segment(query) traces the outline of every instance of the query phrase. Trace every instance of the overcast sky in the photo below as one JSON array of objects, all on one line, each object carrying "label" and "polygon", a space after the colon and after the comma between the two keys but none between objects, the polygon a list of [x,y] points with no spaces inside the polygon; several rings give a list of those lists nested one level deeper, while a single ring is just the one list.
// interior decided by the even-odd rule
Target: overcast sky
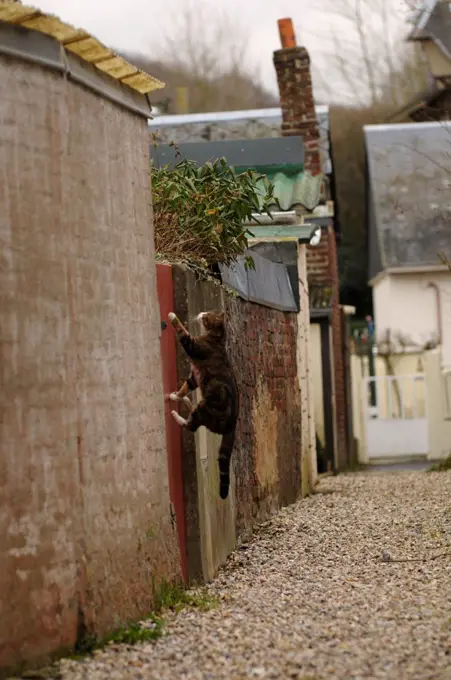
[{"label": "overcast sky", "polygon": [[[298,40],[308,48],[315,65],[325,74],[327,48],[331,49],[332,30],[345,43],[356,39],[349,23],[343,20],[339,22],[328,13],[320,10],[327,5],[328,0],[203,0],[206,4],[218,11],[224,10],[236,23],[240,37],[245,32],[249,35],[248,53],[247,57],[251,65],[259,69],[264,84],[275,93],[276,85],[272,56],[273,51],[279,47],[277,19],[288,16],[293,19]],[[161,55],[162,35],[169,33],[175,12],[192,0],[34,0],[33,4],[46,11],[56,14],[69,23],[87,30],[109,47],[130,51],[139,51],[155,59]],[[404,0],[389,0],[391,5],[398,9]]]}]

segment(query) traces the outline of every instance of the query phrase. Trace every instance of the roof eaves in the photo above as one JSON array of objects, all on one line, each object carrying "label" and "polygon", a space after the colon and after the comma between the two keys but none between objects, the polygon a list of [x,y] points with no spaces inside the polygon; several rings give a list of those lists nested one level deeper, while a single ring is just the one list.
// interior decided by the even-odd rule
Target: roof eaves
[{"label": "roof eaves", "polygon": [[115,80],[143,95],[164,87],[164,83],[134,66],[105,46],[99,41],[84,30],[75,28],[53,15],[47,14],[35,8],[6,0],[8,1],[0,3],[0,22],[39,32],[56,40],[69,53],[73,54]]}]

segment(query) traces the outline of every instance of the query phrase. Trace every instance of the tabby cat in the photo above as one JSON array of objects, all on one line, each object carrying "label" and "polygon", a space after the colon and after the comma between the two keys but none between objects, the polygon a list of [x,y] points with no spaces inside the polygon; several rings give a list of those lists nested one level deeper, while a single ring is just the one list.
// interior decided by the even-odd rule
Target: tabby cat
[{"label": "tabby cat", "polygon": [[[197,318],[203,326],[205,332],[196,337],[192,337],[174,313],[169,313],[169,319],[175,329],[183,349],[191,360],[191,373],[178,392],[169,395],[171,400],[184,402],[190,407],[191,412],[187,420],[181,417],[176,411],[172,411],[172,415],[179,424],[194,433],[200,426],[204,426],[212,432],[223,435],[218,458],[220,478],[220,487],[219,492],[222,499],[227,498],[230,484],[230,461],[235,439],[235,432],[237,423],[239,406],[239,395],[235,377],[227,355],[225,345],[226,333],[223,313],[203,312]],[[191,402],[187,395],[198,387],[201,389],[202,398],[193,411]]]}]

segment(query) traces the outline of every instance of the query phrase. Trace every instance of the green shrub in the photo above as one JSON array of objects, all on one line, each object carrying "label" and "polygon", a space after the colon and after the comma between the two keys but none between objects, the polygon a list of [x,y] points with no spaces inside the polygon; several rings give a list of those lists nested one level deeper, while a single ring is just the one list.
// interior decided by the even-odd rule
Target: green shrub
[{"label": "green shrub", "polygon": [[247,246],[247,236],[252,235],[245,223],[256,212],[269,213],[269,201],[276,202],[273,196],[274,186],[267,181],[259,181],[265,177],[249,170],[239,174],[222,159],[200,166],[191,160],[181,160],[173,167],[152,168],[151,176],[154,216],[156,250],[159,255],[171,259],[193,262],[204,267],[217,263],[229,264],[242,254]]}]

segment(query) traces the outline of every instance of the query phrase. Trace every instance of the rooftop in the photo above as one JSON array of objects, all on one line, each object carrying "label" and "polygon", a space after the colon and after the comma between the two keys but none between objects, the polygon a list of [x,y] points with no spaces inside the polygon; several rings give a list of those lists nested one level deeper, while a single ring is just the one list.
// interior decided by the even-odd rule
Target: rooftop
[{"label": "rooftop", "polygon": [[413,20],[414,26],[409,37],[410,40],[433,40],[447,57],[451,58],[451,2],[448,0],[423,0],[423,5],[415,11]]},{"label": "rooftop", "polygon": [[[281,137],[282,110],[279,106],[271,108],[173,115],[156,115],[149,123],[149,130],[156,134],[160,143],[209,142],[234,139],[259,139],[271,137]],[[318,104],[315,108],[320,132],[320,150],[323,172],[329,175],[332,171],[332,165],[329,144],[329,106]]]},{"label": "rooftop", "polygon": [[438,255],[439,251],[451,252],[451,123],[439,122],[364,126],[364,130],[368,169],[368,182],[370,257],[370,279],[386,268],[410,268],[439,265]]},{"label": "rooftop", "polygon": [[[134,66],[105,46],[98,40],[82,29],[78,29],[64,22],[56,16],[42,12],[33,7],[7,0],[0,3],[0,21],[11,26],[34,31],[52,38],[62,45],[66,51],[91,65],[100,72],[143,95],[164,87],[164,83]],[[1,53],[14,53],[14,45],[10,39],[9,44],[1,46]]]}]

